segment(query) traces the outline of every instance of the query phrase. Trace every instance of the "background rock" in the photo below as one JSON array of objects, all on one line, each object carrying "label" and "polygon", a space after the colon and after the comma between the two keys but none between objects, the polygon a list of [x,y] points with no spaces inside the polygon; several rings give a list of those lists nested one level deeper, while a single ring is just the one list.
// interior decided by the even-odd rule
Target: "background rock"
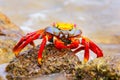
[{"label": "background rock", "polygon": [[12,53],[12,49],[15,44],[22,35],[23,33],[21,29],[9,20],[9,18],[5,16],[5,15],[0,12],[0,64],[9,62],[13,57],[15,55]]}]

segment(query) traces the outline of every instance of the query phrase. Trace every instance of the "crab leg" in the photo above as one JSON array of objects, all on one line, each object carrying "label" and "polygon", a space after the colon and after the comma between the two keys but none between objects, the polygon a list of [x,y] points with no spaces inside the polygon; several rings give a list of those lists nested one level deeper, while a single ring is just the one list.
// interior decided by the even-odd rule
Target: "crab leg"
[{"label": "crab leg", "polygon": [[78,52],[85,49],[84,46],[82,46],[80,47],[75,50],[74,50],[72,54],[74,55]]},{"label": "crab leg", "polygon": [[102,57],[103,56],[103,52],[102,51],[96,44],[91,41],[88,43],[90,44],[90,48],[97,56],[98,57]]},{"label": "crab leg", "polygon": [[86,39],[82,39],[82,43],[84,46],[84,51],[85,49],[84,56],[84,62],[86,63],[89,59],[89,43],[90,42],[86,41]]},{"label": "crab leg", "polygon": [[30,37],[34,35],[36,33],[34,32],[30,33],[26,34],[28,35],[22,37],[15,47],[14,46],[13,51],[17,49],[15,48],[17,48],[25,41]]},{"label": "crab leg", "polygon": [[[87,62],[89,60],[89,42],[85,41],[85,39],[83,39],[84,40],[80,39],[80,41],[78,39],[75,39],[75,38],[71,38],[72,43],[70,45],[68,45],[68,48],[74,49],[74,48],[77,48],[75,51],[73,51],[72,55],[75,55],[78,51],[80,51],[84,49],[86,51],[84,52],[84,62]],[[84,45],[79,47],[79,45],[81,43]],[[82,40],[82,41],[81,40]],[[77,47],[78,47],[78,48]]]},{"label": "crab leg", "polygon": [[39,49],[38,56],[38,63],[41,64],[42,57],[42,53],[46,44],[46,43],[48,40],[48,36],[44,36]]},{"label": "crab leg", "polygon": [[[83,45],[79,47],[75,50],[74,50],[72,54],[74,55],[78,52],[82,50],[85,50],[84,55],[84,62],[86,63],[89,59],[89,49],[93,51],[97,56],[98,57],[102,57],[103,55],[102,51],[101,50],[97,45],[87,38],[86,37],[83,37],[79,38],[79,44],[81,44]],[[78,41],[77,41],[73,39],[72,41],[74,41],[71,43],[74,43],[70,45],[70,49],[71,47],[72,46],[76,46],[76,42],[78,45]]]},{"label": "crab leg", "polygon": [[82,37],[82,40],[81,45],[82,43],[85,47],[85,50],[84,61],[87,62],[89,58],[89,53],[88,49],[90,48],[90,50],[92,50],[97,56],[98,57],[102,57],[103,55],[103,54],[101,50],[97,45],[87,38],[86,37]]},{"label": "crab leg", "polygon": [[44,30],[40,30],[29,34],[28,35],[23,37],[17,44],[13,49],[14,54],[15,52],[16,58],[18,56],[20,51],[27,45],[30,43],[30,44],[34,46],[34,44],[33,40],[37,39],[38,38],[39,38],[41,32],[41,36],[43,31]]}]

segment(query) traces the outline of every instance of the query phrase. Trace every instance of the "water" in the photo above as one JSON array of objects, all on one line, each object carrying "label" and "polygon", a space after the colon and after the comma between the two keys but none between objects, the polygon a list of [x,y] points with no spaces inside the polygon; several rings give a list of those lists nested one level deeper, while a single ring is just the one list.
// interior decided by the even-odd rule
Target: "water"
[{"label": "water", "polygon": [[[0,77],[2,76],[2,78],[3,80],[6,80],[6,75],[8,74],[5,72],[5,68],[8,65],[7,63],[0,65]],[[1,78],[0,78],[1,79]]]},{"label": "water", "polygon": [[[96,30],[105,28],[112,27],[115,25],[120,25],[119,23],[120,17],[120,13],[119,9],[120,5],[119,6],[120,2],[119,0],[82,0],[76,1],[78,0],[66,0],[68,1],[60,0],[55,0],[57,1],[51,0],[30,0],[20,1],[22,2],[15,0],[10,1],[8,0],[0,0],[0,11],[4,13],[10,17],[14,23],[22,27],[23,30],[27,31],[31,31],[45,27],[49,25],[53,22],[62,21],[76,23],[80,28],[85,29],[85,32],[91,32],[92,30]],[[90,31],[86,29],[88,29],[93,29]],[[27,30],[26,27],[31,29],[29,29]]]},{"label": "water", "polygon": [[[33,0],[24,0],[20,2],[21,1],[13,0],[12,1],[6,0],[0,0],[0,11],[6,14],[12,21],[23,29],[26,33],[40,29],[50,25],[54,22],[65,22],[76,23],[78,27],[79,28],[83,31],[83,35],[92,38],[98,43],[102,42],[105,43],[116,43],[116,39],[111,41],[110,39],[112,38],[113,39],[115,35],[120,36],[120,31],[119,33],[120,26],[120,22],[119,24],[120,18],[120,8],[119,10],[120,4],[119,6],[120,2],[119,0],[78,0],[80,1],[74,0],[66,0],[68,1],[60,0]],[[107,40],[106,37],[109,37]],[[120,44],[120,41],[119,42]]]},{"label": "water", "polygon": [[82,30],[83,34],[93,40],[94,42],[99,43],[111,44],[120,43],[119,38],[120,40],[120,22],[119,24],[120,18],[120,1],[118,0],[77,0],[66,0],[68,1],[60,0],[33,0],[24,0],[20,2],[21,1],[13,0],[12,1],[6,0],[0,0],[0,11],[4,13],[16,24],[22,28],[26,33],[40,29],[50,25],[54,22],[58,22],[60,21],[67,22],[76,23],[79,29],[80,28]]},{"label": "water", "polygon": [[102,49],[105,55],[120,54],[120,49],[119,51],[120,45],[120,0],[77,0],[20,0],[22,1],[14,0],[0,0],[0,11],[8,16],[11,20],[13,22],[19,26],[25,33],[37,30],[43,28],[50,25],[54,22],[65,22],[76,23],[79,29],[80,28],[82,30],[83,34],[84,35],[88,37],[98,44]]}]

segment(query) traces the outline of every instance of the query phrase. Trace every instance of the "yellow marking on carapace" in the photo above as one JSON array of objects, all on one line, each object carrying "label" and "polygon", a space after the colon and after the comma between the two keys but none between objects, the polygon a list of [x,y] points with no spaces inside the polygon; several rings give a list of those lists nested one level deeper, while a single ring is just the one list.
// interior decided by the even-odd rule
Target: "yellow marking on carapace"
[{"label": "yellow marking on carapace", "polygon": [[58,28],[62,30],[69,30],[73,29],[74,25],[75,24],[67,23],[56,23],[55,27],[56,26]]}]

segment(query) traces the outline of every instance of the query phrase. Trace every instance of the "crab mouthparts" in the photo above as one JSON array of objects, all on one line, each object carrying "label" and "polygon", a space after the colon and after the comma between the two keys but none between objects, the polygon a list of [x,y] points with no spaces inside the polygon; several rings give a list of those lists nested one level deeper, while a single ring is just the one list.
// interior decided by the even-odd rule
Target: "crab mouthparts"
[{"label": "crab mouthparts", "polygon": [[71,42],[68,38],[69,37],[68,34],[64,35],[65,34],[60,34],[59,37],[61,41],[65,43],[65,45],[72,43]]},{"label": "crab mouthparts", "polygon": [[67,39],[68,38],[68,34],[62,34],[62,32],[59,36],[59,38],[65,37]]},{"label": "crab mouthparts", "polygon": [[63,41],[65,45],[72,43],[71,42],[71,41],[64,37],[63,38],[62,36],[61,41]]}]

